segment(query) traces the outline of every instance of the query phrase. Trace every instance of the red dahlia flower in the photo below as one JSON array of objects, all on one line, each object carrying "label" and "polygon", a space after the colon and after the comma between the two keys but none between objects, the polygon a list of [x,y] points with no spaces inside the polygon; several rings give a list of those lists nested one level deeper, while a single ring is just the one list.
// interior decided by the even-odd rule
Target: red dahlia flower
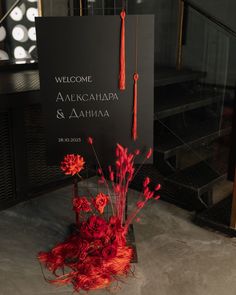
[{"label": "red dahlia flower", "polygon": [[65,156],[64,159],[61,163],[61,170],[67,175],[72,175],[72,176],[78,173],[82,170],[84,169],[84,165],[85,163],[83,157],[82,157],[79,155],[71,154],[69,154]]},{"label": "red dahlia flower", "polygon": [[103,214],[104,210],[104,209],[109,202],[109,196],[104,194],[105,193],[99,193],[93,201],[93,204],[94,206],[100,214]]}]

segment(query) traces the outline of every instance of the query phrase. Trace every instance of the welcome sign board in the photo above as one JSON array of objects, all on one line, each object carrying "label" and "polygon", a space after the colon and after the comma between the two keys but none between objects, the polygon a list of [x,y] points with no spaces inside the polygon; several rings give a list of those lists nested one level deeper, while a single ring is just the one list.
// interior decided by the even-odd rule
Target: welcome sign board
[{"label": "welcome sign board", "polygon": [[[114,153],[116,142],[132,150],[139,148],[142,152],[146,152],[153,144],[153,102],[154,80],[154,17],[141,15],[127,15],[125,22],[125,69],[126,85],[125,90],[120,90],[118,81],[120,73],[120,37],[121,23],[120,16],[51,17],[36,18],[37,39],[38,47],[41,93],[45,122],[48,150],[48,164],[58,164],[67,153],[77,153],[84,156],[87,162],[95,163],[91,150],[87,143],[88,136],[93,137],[96,150],[102,162],[107,162],[114,158]],[[132,139],[132,128],[134,113],[134,74],[137,70],[139,77],[137,88],[137,140]]]}]

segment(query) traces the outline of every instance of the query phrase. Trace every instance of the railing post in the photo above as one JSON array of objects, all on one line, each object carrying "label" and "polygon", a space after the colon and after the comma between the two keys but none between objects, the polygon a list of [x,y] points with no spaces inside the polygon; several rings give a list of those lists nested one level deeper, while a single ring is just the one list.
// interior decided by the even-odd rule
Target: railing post
[{"label": "railing post", "polygon": [[80,0],[79,5],[79,15],[82,16],[83,16],[83,4],[82,0]]},{"label": "railing post", "polygon": [[231,228],[236,229],[236,169],[235,171],[234,180],[233,187],[232,202],[231,217],[231,222],[230,224]]},{"label": "railing post", "polygon": [[177,50],[177,55],[176,66],[177,70],[181,70],[182,66],[182,50],[183,32],[184,14],[185,4],[183,0],[179,0],[179,5],[178,22],[178,33]]},{"label": "railing post", "polygon": [[234,179],[233,186],[232,200],[231,213],[230,227],[234,229],[236,229],[236,172],[235,149],[235,144],[236,140],[235,139],[236,125],[236,108],[235,110],[236,104],[236,86],[235,89],[235,98],[233,106],[234,106],[233,120],[232,133],[231,137],[232,135],[231,151],[231,155],[229,159],[230,163],[228,164],[231,165],[233,164],[234,166],[231,173],[231,169],[229,167],[229,174],[234,172],[234,177],[229,177]]},{"label": "railing post", "polygon": [[38,16],[41,17],[42,17],[43,13],[42,2],[42,0],[38,0]]}]

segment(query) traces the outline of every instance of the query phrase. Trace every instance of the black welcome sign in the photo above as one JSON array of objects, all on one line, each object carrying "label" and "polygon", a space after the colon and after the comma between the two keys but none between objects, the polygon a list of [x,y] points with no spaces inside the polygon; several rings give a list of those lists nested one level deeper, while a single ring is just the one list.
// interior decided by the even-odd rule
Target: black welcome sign
[{"label": "black welcome sign", "polygon": [[[114,158],[114,151],[117,142],[132,150],[139,148],[142,152],[146,152],[153,144],[153,111],[154,69],[154,16],[145,16],[127,15],[126,20],[125,44],[126,56],[126,90],[119,90],[119,71],[120,31],[121,25],[120,16],[44,17],[36,19],[37,39],[38,44],[40,79],[48,147],[48,164],[58,164],[67,153],[77,153],[83,155],[87,162],[94,163],[91,148],[87,143],[88,136],[93,137],[95,147],[102,162],[107,162]],[[136,141],[132,140],[133,96],[134,81],[133,77],[136,67],[139,75],[137,110],[137,129],[138,137]]]}]

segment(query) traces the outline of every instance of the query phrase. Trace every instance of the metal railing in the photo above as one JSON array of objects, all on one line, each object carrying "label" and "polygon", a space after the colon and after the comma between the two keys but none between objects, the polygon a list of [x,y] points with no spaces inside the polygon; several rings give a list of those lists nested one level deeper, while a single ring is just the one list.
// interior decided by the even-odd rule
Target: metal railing
[{"label": "metal railing", "polygon": [[177,51],[176,68],[181,71],[182,65],[182,52],[183,52],[182,48],[187,24],[187,14],[186,12],[189,7],[191,8],[199,14],[215,25],[220,28],[226,33],[236,38],[236,31],[229,26],[225,24],[219,19],[204,9],[194,3],[190,0],[179,0],[179,7],[178,28],[178,40]]}]

